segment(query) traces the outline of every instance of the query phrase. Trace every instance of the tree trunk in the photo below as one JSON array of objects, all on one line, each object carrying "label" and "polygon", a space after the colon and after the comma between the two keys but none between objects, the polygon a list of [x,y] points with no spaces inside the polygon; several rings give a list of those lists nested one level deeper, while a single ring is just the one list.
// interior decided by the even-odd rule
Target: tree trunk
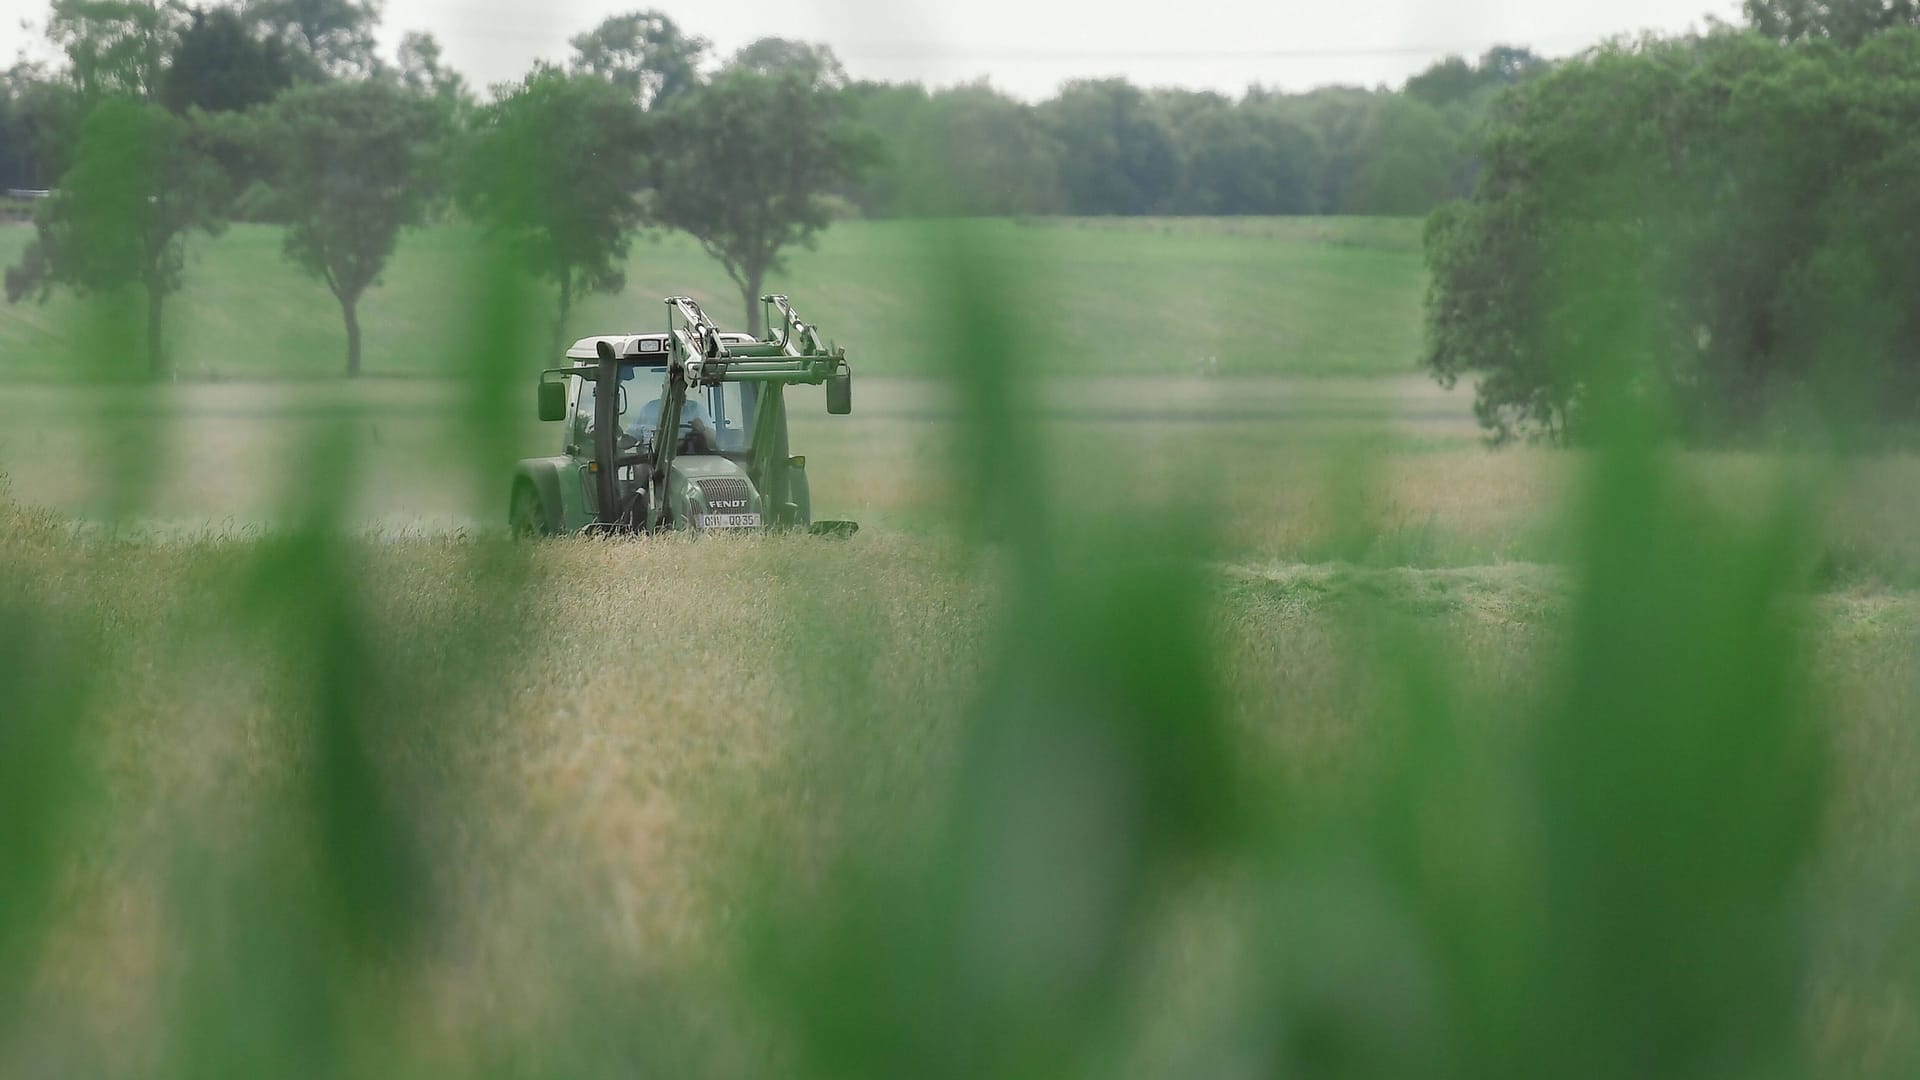
[{"label": "tree trunk", "polygon": [[165,374],[166,368],[165,350],[162,338],[163,323],[162,319],[164,296],[163,292],[150,283],[147,287],[148,308],[147,315],[147,342],[149,355],[150,373],[155,379]]},{"label": "tree trunk", "polygon": [[757,270],[749,272],[746,284],[743,288],[743,298],[745,303],[747,331],[757,339],[763,337],[766,329],[763,325],[763,317],[764,309],[762,303],[764,272]]},{"label": "tree trunk", "polygon": [[358,377],[361,373],[362,348],[361,341],[361,330],[357,315],[357,297],[342,299],[341,303],[347,335],[347,374],[349,378]]},{"label": "tree trunk", "polygon": [[571,307],[572,295],[572,276],[570,271],[563,271],[560,277],[560,289],[557,315],[553,335],[558,351],[563,351],[567,345],[566,336],[566,326]]}]

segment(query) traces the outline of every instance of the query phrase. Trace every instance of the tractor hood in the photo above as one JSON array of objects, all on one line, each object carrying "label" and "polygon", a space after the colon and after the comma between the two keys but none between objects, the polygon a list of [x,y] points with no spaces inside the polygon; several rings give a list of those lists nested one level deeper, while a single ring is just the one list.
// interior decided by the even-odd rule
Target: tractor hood
[{"label": "tractor hood", "polygon": [[674,515],[677,521],[692,522],[701,527],[712,527],[721,521],[729,528],[751,528],[768,524],[760,494],[753,486],[744,467],[731,459],[716,455],[682,455],[672,462],[669,489],[672,493]]},{"label": "tractor hood", "polygon": [[747,475],[745,468],[728,457],[716,455],[697,455],[683,454],[674,458],[672,465],[672,473],[687,482],[696,482],[703,479],[724,477],[745,479]]}]

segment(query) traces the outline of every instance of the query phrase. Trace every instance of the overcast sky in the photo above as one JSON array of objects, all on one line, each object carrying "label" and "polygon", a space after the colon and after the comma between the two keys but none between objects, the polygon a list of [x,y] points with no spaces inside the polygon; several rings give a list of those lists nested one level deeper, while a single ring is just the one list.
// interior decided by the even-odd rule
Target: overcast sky
[{"label": "overcast sky", "polygon": [[[1564,56],[1617,33],[1645,30],[1678,31],[1702,25],[1707,14],[1736,19],[1740,0],[1618,0],[1588,4],[1549,0],[1106,0],[698,0],[386,0],[381,41],[388,56],[405,30],[428,29],[441,40],[448,61],[480,87],[519,76],[537,59],[565,60],[567,38],[618,12],[656,5],[690,31],[711,38],[723,53],[765,34],[828,42],[856,78],[948,84],[983,77],[1019,97],[1042,99],[1068,78],[1120,75],[1148,85],[1178,85],[1237,93],[1253,82],[1295,90],[1331,83],[1395,85],[1446,53],[1476,54],[1496,43],[1529,45],[1548,56]],[[47,0],[0,0],[0,52],[9,57],[24,47],[40,53],[38,29],[22,30],[21,21],[42,22]]]}]

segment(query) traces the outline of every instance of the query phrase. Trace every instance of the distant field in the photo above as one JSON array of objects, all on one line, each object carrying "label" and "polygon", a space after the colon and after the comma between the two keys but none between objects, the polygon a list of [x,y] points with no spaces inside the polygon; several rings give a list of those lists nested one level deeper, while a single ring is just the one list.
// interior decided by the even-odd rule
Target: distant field
[{"label": "distant field", "polygon": [[[1046,363],[1055,370],[1119,374],[1404,375],[1417,370],[1424,285],[1419,222],[1411,219],[1043,219],[1030,222],[845,222],[824,233],[816,251],[794,251],[789,270],[768,281],[849,350],[864,373],[920,373],[929,369],[929,342],[944,332],[928,315],[939,310],[947,245],[956,241],[981,252],[997,283],[1021,298],[1022,316],[1047,334]],[[239,224],[217,238],[191,240],[184,288],[166,307],[167,337],[182,378],[328,376],[344,367],[344,338],[337,307],[322,285],[283,261],[279,229]],[[475,316],[477,231],[449,225],[406,234],[386,276],[363,302],[367,372],[376,376],[436,373],[460,362],[461,328]],[[682,291],[698,298],[726,325],[742,319],[737,290],[692,239],[672,233],[636,240],[623,294],[587,298],[570,318],[567,334],[656,327],[665,316],[659,298]],[[86,330],[100,326],[96,309],[62,294],[47,302],[0,307],[0,378],[46,376],[65,363],[97,363],[81,354]],[[15,264],[32,231],[25,226],[0,226],[0,264]],[[110,339],[137,353],[144,324],[137,319]],[[545,287],[533,295],[543,319],[550,318]]]}]

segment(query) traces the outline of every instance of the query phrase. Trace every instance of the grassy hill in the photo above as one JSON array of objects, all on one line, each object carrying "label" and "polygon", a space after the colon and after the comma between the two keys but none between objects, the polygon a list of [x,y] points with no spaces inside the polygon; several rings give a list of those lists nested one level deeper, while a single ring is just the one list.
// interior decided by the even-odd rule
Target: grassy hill
[{"label": "grassy hill", "polygon": [[[1021,302],[1022,316],[1049,334],[1048,364],[1056,370],[1131,374],[1168,373],[1392,375],[1414,371],[1420,344],[1420,304],[1425,282],[1415,220],[1335,219],[1050,219],[947,223],[847,222],[826,232],[815,251],[795,251],[788,271],[769,281],[850,350],[864,373],[908,373],[928,370],[928,345],[944,331],[923,313],[940,310],[947,245],[957,241],[984,253],[984,266]],[[183,377],[326,376],[343,368],[345,347],[338,309],[324,287],[282,260],[278,228],[242,225],[191,243],[184,290],[169,302],[166,335]],[[475,311],[478,232],[448,225],[406,235],[383,281],[363,301],[367,371],[376,375],[429,374],[458,359],[462,325]],[[699,298],[724,325],[741,320],[737,293],[720,268],[688,237],[672,233],[636,241],[623,294],[587,298],[569,319],[568,336],[662,325],[661,296],[684,292]],[[97,364],[86,353],[104,322],[100,303],[57,294],[51,301],[0,307],[0,377],[49,375],[64,363]],[[140,353],[143,328],[137,294],[129,300],[134,316],[106,338]],[[0,264],[16,263],[32,231],[0,226]],[[549,319],[550,290],[532,294]]]}]

